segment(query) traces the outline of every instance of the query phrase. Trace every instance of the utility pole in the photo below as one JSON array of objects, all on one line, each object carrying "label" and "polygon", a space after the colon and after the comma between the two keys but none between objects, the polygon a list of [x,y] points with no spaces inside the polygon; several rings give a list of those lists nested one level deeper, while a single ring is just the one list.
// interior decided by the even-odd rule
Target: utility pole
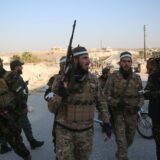
[{"label": "utility pole", "polygon": [[146,56],[146,25],[144,25],[144,58],[145,62],[147,57]]},{"label": "utility pole", "polygon": [[100,42],[100,47],[102,50],[102,39]]}]

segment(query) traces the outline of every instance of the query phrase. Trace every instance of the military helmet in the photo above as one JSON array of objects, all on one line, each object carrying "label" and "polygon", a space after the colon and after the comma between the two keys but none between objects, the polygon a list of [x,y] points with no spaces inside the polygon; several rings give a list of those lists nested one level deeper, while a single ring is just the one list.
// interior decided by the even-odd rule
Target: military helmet
[{"label": "military helmet", "polygon": [[88,55],[88,53],[85,47],[83,47],[79,45],[75,48],[71,50],[73,51],[72,52],[74,57],[84,55]]},{"label": "military helmet", "polygon": [[14,60],[12,61],[11,61],[10,65],[10,69],[13,70],[16,68],[14,67],[20,66],[25,64],[19,60]]}]

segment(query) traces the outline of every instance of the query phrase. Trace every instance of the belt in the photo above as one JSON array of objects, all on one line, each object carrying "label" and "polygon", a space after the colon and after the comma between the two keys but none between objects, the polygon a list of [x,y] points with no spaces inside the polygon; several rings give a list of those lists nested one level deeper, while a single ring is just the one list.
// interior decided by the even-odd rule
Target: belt
[{"label": "belt", "polygon": [[73,105],[93,105],[94,103],[94,101],[92,100],[85,100],[83,101],[79,100],[75,101],[72,100],[68,101],[68,104]]},{"label": "belt", "polygon": [[68,130],[72,132],[81,132],[86,131],[94,127],[92,126],[82,129],[75,129],[67,127],[58,122],[56,122],[56,124],[63,128]]}]

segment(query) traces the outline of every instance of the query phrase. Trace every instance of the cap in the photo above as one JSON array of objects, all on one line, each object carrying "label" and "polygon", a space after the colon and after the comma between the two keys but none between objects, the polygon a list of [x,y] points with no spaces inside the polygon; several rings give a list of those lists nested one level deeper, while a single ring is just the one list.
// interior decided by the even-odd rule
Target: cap
[{"label": "cap", "polygon": [[120,59],[125,58],[127,57],[132,59],[132,54],[130,52],[126,51],[124,53],[123,51],[120,55]]},{"label": "cap", "polygon": [[88,55],[88,53],[85,47],[83,47],[79,45],[77,47],[72,50],[73,54],[74,57],[84,55]]},{"label": "cap", "polygon": [[13,60],[12,62],[11,60],[10,67],[12,71],[13,69],[14,71],[15,67],[20,66],[25,64],[19,60]]}]

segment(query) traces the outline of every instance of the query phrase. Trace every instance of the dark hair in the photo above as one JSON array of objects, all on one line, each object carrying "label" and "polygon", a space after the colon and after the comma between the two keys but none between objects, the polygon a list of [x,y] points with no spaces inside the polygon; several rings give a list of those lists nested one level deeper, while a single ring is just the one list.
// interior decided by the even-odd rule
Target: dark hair
[{"label": "dark hair", "polygon": [[149,58],[147,61],[147,66],[146,64],[147,72],[148,74],[152,74],[154,72],[159,69],[160,65],[159,67],[160,63],[160,59],[156,58]]}]

